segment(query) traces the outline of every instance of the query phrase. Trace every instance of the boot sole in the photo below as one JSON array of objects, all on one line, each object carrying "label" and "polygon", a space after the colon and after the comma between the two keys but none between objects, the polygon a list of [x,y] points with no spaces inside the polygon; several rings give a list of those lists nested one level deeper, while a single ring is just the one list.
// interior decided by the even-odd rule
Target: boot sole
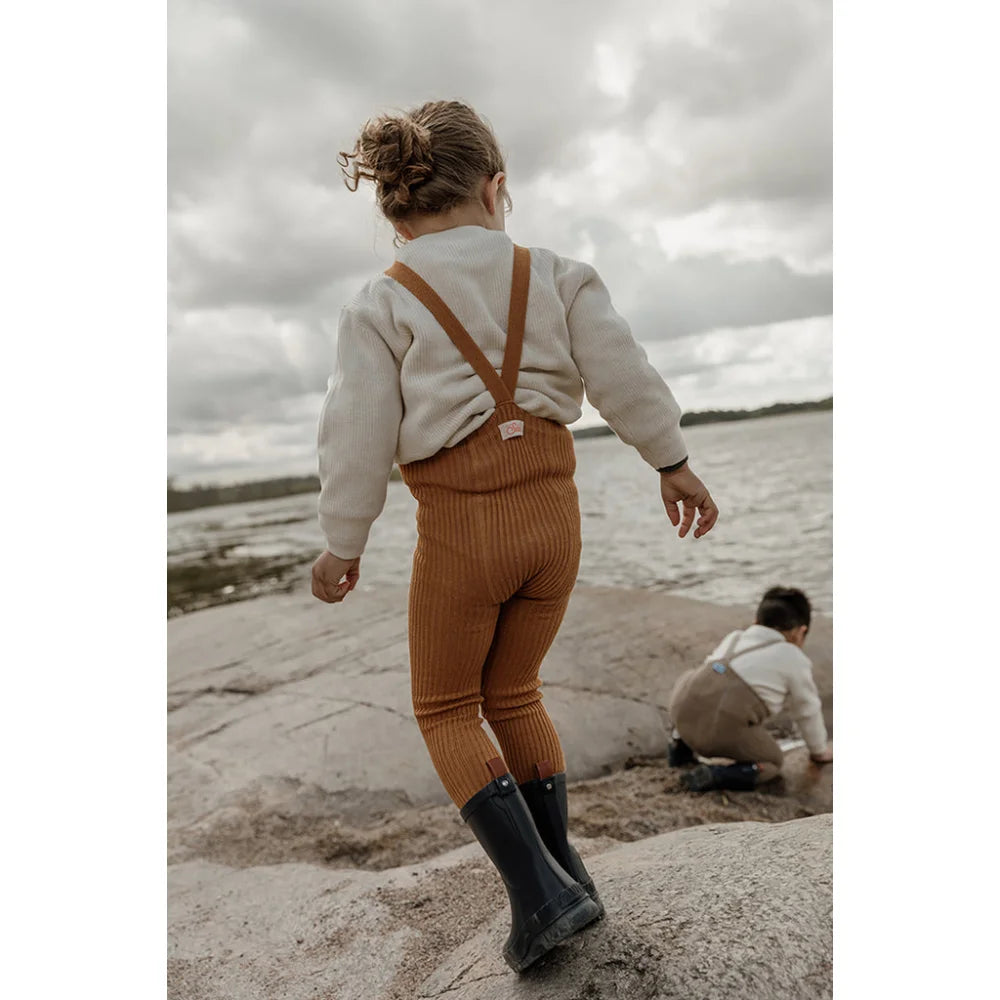
[{"label": "boot sole", "polygon": [[603,916],[603,905],[597,903],[587,895],[572,906],[533,938],[526,955],[520,958],[512,955],[505,949],[504,954],[505,961],[517,973],[525,970],[558,945]]}]

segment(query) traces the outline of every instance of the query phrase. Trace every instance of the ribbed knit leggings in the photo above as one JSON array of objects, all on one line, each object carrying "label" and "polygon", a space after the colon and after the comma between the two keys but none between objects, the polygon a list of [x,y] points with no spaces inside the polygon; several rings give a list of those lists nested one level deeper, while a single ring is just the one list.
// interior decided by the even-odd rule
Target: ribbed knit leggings
[{"label": "ribbed knit leggings", "polygon": [[[481,725],[485,718],[500,744],[502,765],[519,783],[535,777],[534,764],[547,761],[554,773],[566,769],[560,742],[542,702],[538,669],[560,626],[577,576],[581,546],[579,503],[574,481],[575,459],[571,433],[561,424],[528,414],[511,401],[501,402],[489,420],[458,445],[400,469],[417,502],[418,538],[409,593],[409,642],[414,713],[435,767],[450,797],[460,807],[493,778],[498,752]],[[524,436],[502,441],[498,425],[512,419],[524,420]]]}]

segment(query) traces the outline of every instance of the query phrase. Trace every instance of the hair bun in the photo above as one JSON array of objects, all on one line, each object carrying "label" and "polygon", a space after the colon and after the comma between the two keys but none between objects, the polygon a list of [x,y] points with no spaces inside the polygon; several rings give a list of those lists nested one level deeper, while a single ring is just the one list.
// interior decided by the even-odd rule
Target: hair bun
[{"label": "hair bun", "polygon": [[427,128],[408,117],[394,117],[384,116],[366,124],[359,141],[364,158],[379,189],[382,202],[400,208],[408,207],[411,199],[411,189],[427,180],[432,174],[431,134]]},{"label": "hair bun", "polygon": [[[437,215],[480,196],[483,182],[505,171],[503,157],[491,128],[471,107],[456,101],[431,101],[409,111],[380,115],[366,122],[351,151],[341,151],[337,156],[348,190],[356,191],[361,180],[374,181],[376,189],[376,200],[383,215],[394,222],[420,215]],[[511,207],[505,184],[501,189],[506,209]]]}]

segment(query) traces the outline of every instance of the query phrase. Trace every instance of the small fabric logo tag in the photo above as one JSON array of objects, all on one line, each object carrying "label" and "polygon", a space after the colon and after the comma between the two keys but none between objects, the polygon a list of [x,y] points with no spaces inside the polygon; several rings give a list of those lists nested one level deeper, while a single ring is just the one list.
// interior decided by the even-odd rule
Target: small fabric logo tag
[{"label": "small fabric logo tag", "polygon": [[712,668],[716,673],[722,674],[725,672],[726,668],[724,664],[719,662],[712,663]]},{"label": "small fabric logo tag", "polygon": [[500,435],[502,440],[506,440],[517,437],[523,436],[524,430],[524,422],[521,420],[510,420],[499,425]]}]

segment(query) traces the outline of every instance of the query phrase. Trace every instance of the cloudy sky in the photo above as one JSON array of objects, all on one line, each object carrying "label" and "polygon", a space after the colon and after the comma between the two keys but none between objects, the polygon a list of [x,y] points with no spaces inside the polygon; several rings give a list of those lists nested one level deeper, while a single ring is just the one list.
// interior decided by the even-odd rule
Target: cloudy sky
[{"label": "cloudy sky", "polygon": [[[171,0],[169,7],[169,471],[183,485],[315,472],[315,424],[335,353],[338,312],[359,286],[392,262],[392,229],[376,214],[370,185],[350,194],[342,182],[335,155],[351,146],[365,118],[442,97],[468,101],[492,123],[505,153],[514,208],[506,227],[514,240],[594,263],[611,290],[613,300],[686,410],[751,406],[831,394],[831,33],[829,0],[649,0],[479,3],[463,0],[341,2],[337,0]],[[588,406],[579,427],[598,420]]]}]

